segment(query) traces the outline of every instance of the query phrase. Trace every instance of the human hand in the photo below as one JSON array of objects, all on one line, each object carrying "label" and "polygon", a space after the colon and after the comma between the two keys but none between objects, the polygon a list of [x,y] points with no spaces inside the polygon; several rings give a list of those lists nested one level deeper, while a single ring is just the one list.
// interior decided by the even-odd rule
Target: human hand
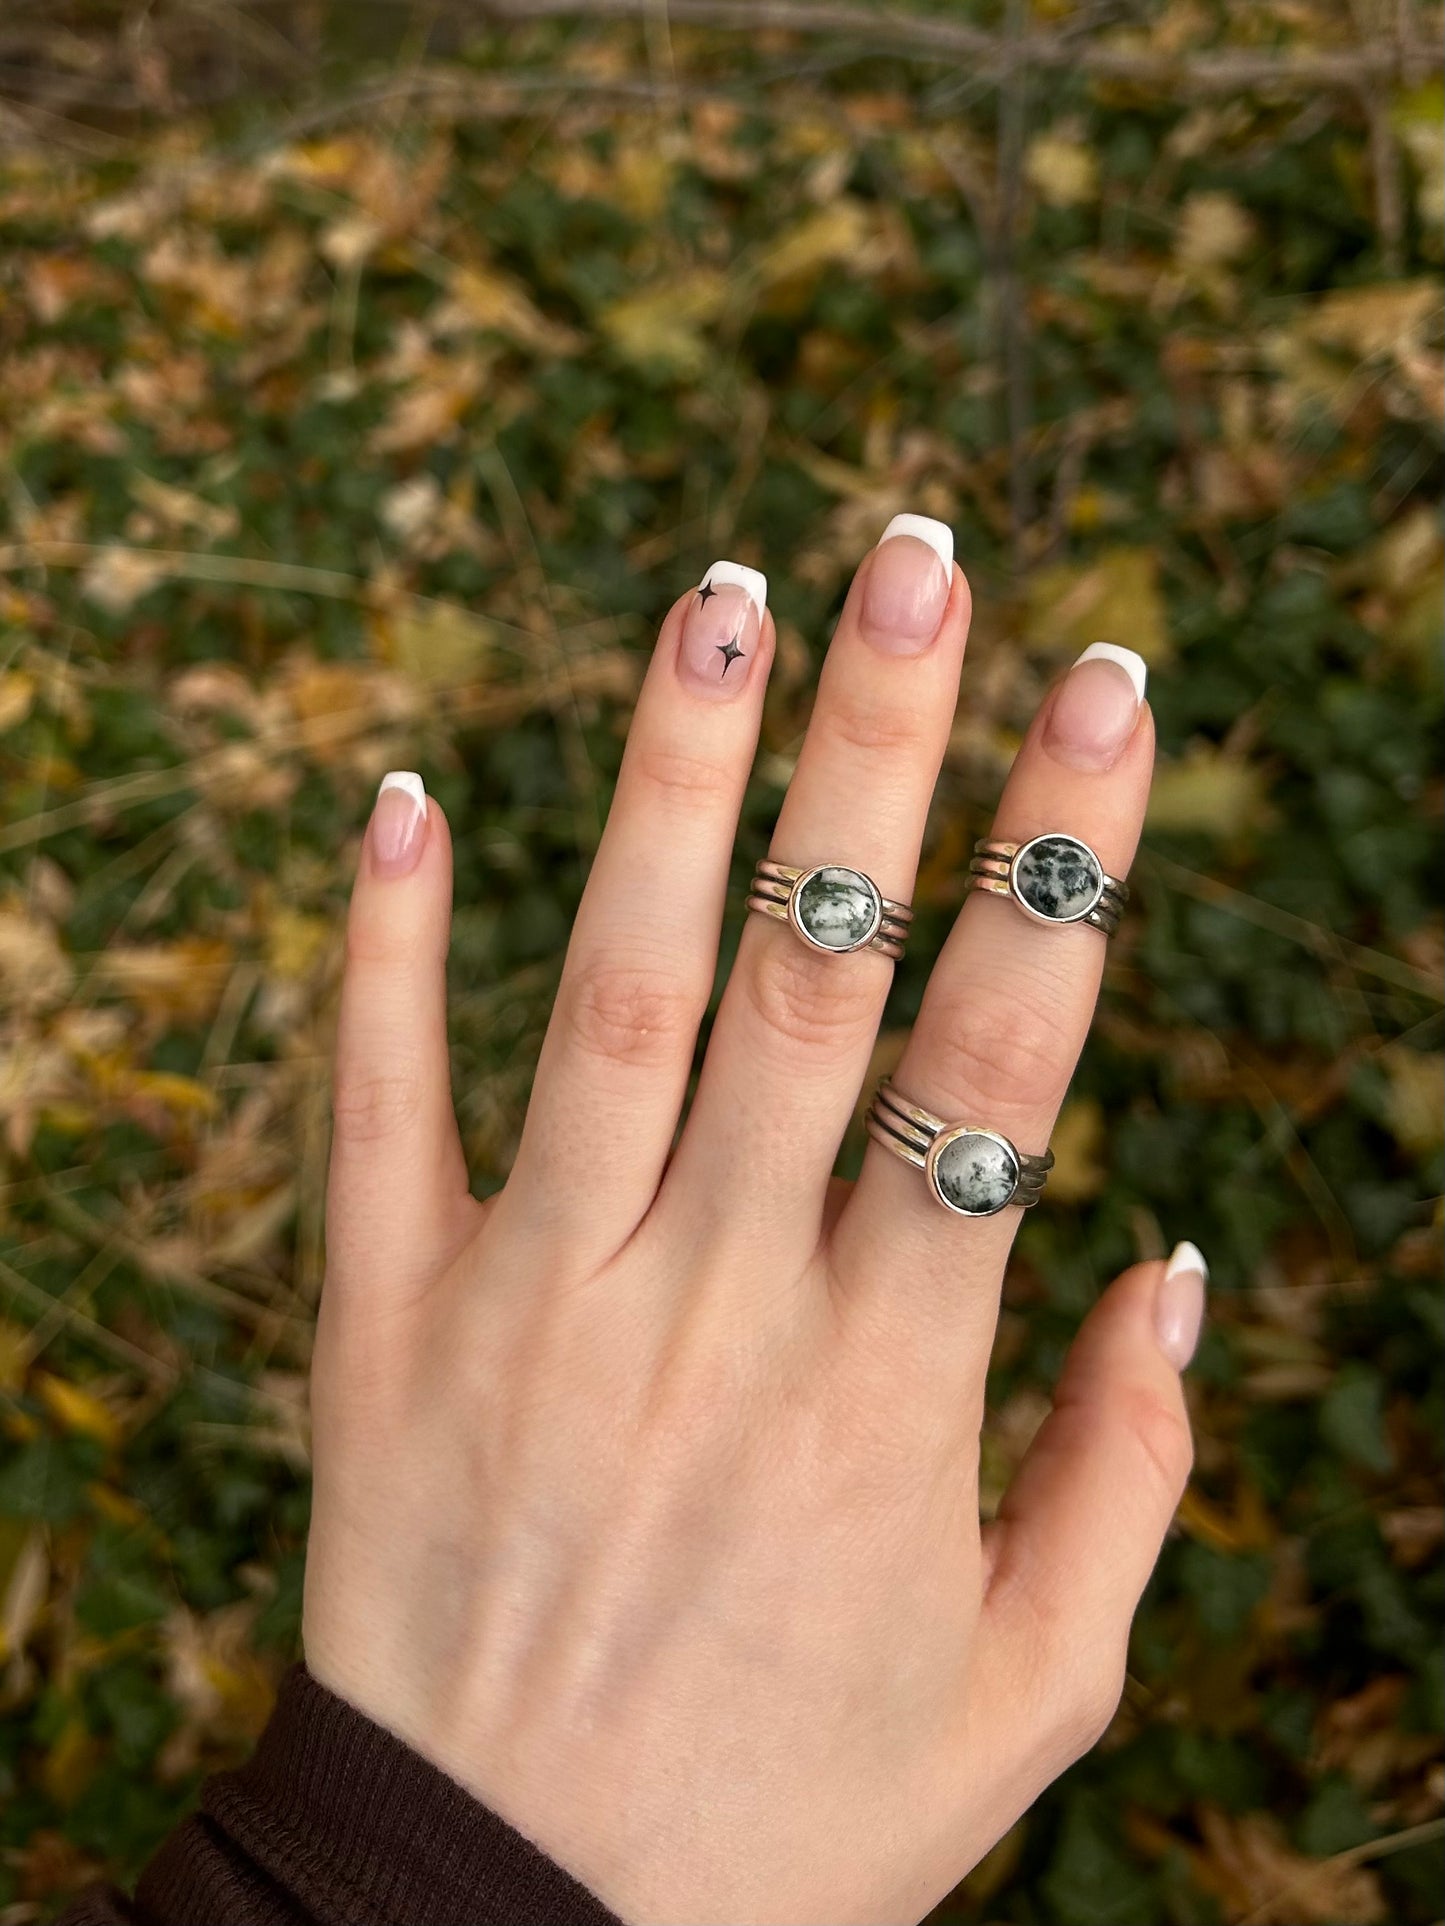
[{"label": "human hand", "polygon": [[[326,1277],[313,1374],[315,1500],[305,1593],[304,1646],[312,1674],[450,1773],[631,1922],[888,1922],[922,1917],[1110,1720],[1121,1688],[1130,1620],[1185,1482],[1192,1452],[1180,1378],[1199,1327],[1204,1268],[1192,1246],[1121,1276],[1084,1322],[1043,1425],[994,1521],[980,1529],[976,1495],[985,1374],[1017,1208],[968,1219],[941,1208],[923,1175],[874,1142],[851,1190],[829,1176],[869,1063],[892,967],[874,951],[828,957],[764,915],[748,917],[685,1128],[677,1135],[698,1026],[711,992],[732,840],[757,735],[774,626],[737,571],[719,566],[669,612],[636,710],[613,807],[577,919],[512,1175],[485,1205],[471,1198],[449,1090],[444,971],[450,913],[450,840],[440,809],[393,785],[378,799],[354,887],[338,1048]],[[863,562],[830,648],[811,723],[772,843],[780,862],[853,864],[906,903],[956,700],[970,601],[943,528],[884,540]],[[1093,1011],[1107,939],[1088,926],[1043,927],[1009,902],[974,894],[941,953],[895,1082],[915,1102],[1043,1150]],[[1011,774],[994,833],[1016,839],[1067,829],[1122,877],[1134,855],[1154,754],[1141,662],[1080,663],[1046,699]]]}]

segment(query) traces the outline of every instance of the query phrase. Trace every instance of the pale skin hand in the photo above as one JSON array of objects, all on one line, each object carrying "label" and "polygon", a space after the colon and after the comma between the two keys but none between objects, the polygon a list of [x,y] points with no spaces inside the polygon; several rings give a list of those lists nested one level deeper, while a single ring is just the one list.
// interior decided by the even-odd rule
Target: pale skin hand
[{"label": "pale skin hand", "polygon": [[[436,1762],[632,1922],[896,1922],[921,1918],[1105,1726],[1119,1698],[1130,1619],[1186,1480],[1192,1450],[1180,1378],[1197,1330],[1203,1283],[1198,1262],[1142,1263],[1114,1283],[1081,1328],[1047,1419],[994,1522],[980,1528],[976,1493],[985,1372],[1017,1212],[959,1220],[928,1197],[922,1175],[873,1144],[854,1188],[829,1178],[866,1073],[892,970],[880,955],[817,956],[782,925],[749,916],[686,1126],[674,1144],[698,1027],[713,980],[728,864],[775,638],[739,586],[671,610],[639,701],[613,808],[575,927],[513,1174],[485,1206],[471,1198],[449,1090],[444,979],[452,880],[442,812],[386,790],[366,835],[352,904],[339,1040],[326,1283],[314,1366],[315,1506],[306,1583],[304,1649],[314,1676]],[[813,718],[771,847],[779,861],[852,863],[906,901],[955,704],[971,603],[964,576],[905,534],[866,557],[831,645]],[[972,896],[939,960],[896,1082],[913,1100],[1043,1149],[1092,1014],[1106,943],[1095,930],[1035,926],[1009,901]],[[1133,857],[1150,778],[1153,728],[1124,668],[1094,659],[1054,688],[1018,757],[993,833],[1014,839],[1061,828],[1087,839],[1117,876]]]}]

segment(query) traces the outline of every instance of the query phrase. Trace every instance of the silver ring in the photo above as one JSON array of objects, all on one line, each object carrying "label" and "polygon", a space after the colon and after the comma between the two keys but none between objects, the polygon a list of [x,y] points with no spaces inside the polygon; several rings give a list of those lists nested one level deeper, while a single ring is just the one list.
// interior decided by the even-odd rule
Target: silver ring
[{"label": "silver ring", "polygon": [[866,1117],[869,1136],[903,1160],[923,1170],[934,1199],[952,1213],[968,1217],[987,1217],[1011,1205],[1029,1209],[1038,1202],[1054,1160],[1053,1153],[1023,1154],[1005,1135],[980,1125],[948,1122],[901,1097],[887,1078],[879,1086]]},{"label": "silver ring", "polygon": [[1126,882],[1107,875],[1097,854],[1082,839],[1060,832],[1046,832],[1021,843],[984,838],[976,842],[966,888],[1011,897],[1021,910],[1036,921],[1054,925],[1084,922],[1112,937],[1129,894]]},{"label": "silver ring", "polygon": [[874,882],[861,871],[840,864],[824,864],[804,869],[764,859],[756,863],[747,909],[787,922],[810,948],[830,954],[846,954],[868,948],[897,961],[902,958],[913,913],[910,907],[884,898]]}]

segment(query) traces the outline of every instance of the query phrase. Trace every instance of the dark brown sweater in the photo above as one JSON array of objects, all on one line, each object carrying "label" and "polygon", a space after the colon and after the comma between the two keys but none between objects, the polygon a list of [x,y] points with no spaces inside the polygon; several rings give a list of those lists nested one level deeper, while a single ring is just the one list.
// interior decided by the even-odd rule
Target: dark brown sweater
[{"label": "dark brown sweater", "polygon": [[205,1782],[198,1812],[169,1837],[140,1878],[133,1901],[111,1888],[91,1888],[63,1916],[58,1926],[618,1926],[616,1915],[511,1827],[391,1734],[312,1680],[301,1665],[285,1676],[271,1720],[248,1764]]}]

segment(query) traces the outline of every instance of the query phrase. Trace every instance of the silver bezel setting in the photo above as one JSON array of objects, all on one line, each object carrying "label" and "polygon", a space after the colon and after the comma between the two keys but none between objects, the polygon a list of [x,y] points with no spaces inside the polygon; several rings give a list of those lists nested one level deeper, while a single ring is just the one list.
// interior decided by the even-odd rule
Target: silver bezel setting
[{"label": "silver bezel setting", "polygon": [[[878,933],[883,920],[884,904],[880,891],[867,875],[847,865],[835,863],[823,863],[806,870],[792,886],[787,907],[788,919],[796,932],[810,948],[827,955],[847,955],[867,947]],[[804,890],[811,880],[832,871],[849,878],[867,892],[872,908],[870,924],[864,933],[848,945],[840,947],[821,942],[805,928],[799,906]]]},{"label": "silver bezel setting", "polygon": [[[1050,926],[1066,925],[1085,920],[1098,906],[1104,894],[1106,877],[1103,864],[1090,846],[1081,839],[1065,832],[1047,831],[1035,836],[1019,846],[1009,863],[1008,878],[1009,891],[1018,907],[1035,920]],[[1092,865],[1096,880],[1091,898],[1081,909],[1067,916],[1049,916],[1033,907],[1024,897],[1017,879],[1018,866],[1029,851],[1044,842],[1068,844],[1084,854]]]},{"label": "silver bezel setting", "polygon": [[[1009,1207],[1017,1193],[1022,1172],[1019,1155],[1014,1145],[1002,1134],[983,1127],[967,1124],[958,1124],[936,1135],[925,1156],[924,1172],[935,1199],[953,1214],[975,1219],[992,1216]],[[951,1144],[967,1137],[986,1138],[1004,1151],[1013,1169],[1013,1183],[1008,1198],[986,1210],[970,1210],[954,1203],[943,1193],[937,1174],[936,1167],[939,1156]]]}]

